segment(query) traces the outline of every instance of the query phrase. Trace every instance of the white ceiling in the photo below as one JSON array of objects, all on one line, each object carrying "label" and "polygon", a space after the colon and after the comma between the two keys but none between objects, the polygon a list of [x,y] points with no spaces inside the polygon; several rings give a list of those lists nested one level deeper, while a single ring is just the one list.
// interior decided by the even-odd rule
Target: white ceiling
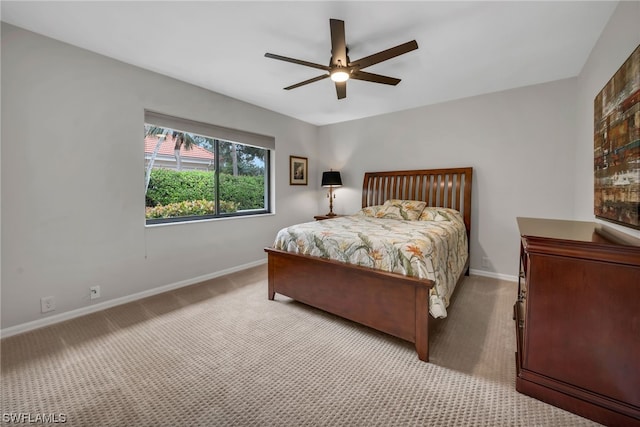
[{"label": "white ceiling", "polygon": [[[322,1],[318,2],[226,1],[55,2],[1,1],[1,17],[3,21],[41,34],[317,125],[339,122],[574,76],[578,75],[617,4],[613,1],[484,2],[430,1],[391,2],[371,1]],[[328,65],[330,57],[329,18],[344,19],[349,56],[354,60],[414,39],[418,41],[419,49],[366,69],[370,72],[401,78],[402,82],[396,87],[360,81],[348,81],[346,99],[338,100],[332,82],[328,79],[288,91],[284,87],[322,74],[315,69],[263,57],[267,52]]]}]

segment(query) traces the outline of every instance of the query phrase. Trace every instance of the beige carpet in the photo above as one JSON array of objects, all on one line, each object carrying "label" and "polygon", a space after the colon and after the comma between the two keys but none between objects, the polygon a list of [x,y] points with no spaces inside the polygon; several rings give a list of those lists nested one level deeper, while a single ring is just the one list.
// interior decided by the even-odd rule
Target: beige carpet
[{"label": "beige carpet", "polygon": [[1,344],[2,410],[4,422],[7,413],[28,414],[34,419],[40,414],[63,414],[68,426],[374,426],[594,426],[590,421],[517,393],[514,387],[514,333],[511,312],[516,290],[513,283],[477,277],[466,278],[458,290],[446,320],[432,324],[431,363],[420,362],[411,344],[335,317],[277,295],[275,301],[267,301],[266,266],[262,266],[3,340]]}]

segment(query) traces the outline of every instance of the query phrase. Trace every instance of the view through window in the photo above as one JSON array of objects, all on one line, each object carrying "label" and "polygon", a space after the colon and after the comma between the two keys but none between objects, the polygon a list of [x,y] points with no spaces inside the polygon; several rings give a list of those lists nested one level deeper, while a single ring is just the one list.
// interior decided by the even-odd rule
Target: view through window
[{"label": "view through window", "polygon": [[[147,224],[193,220],[264,213],[269,212],[269,148],[235,142],[215,137],[217,133],[225,133],[225,129],[184,120],[149,113],[145,115],[145,207]],[[242,135],[240,131],[228,130],[231,136]],[[255,136],[247,133],[248,137]]]}]

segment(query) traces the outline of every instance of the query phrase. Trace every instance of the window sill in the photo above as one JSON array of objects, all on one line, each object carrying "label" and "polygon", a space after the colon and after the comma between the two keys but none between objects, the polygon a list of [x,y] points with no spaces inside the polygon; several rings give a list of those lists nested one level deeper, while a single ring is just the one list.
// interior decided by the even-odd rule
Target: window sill
[{"label": "window sill", "polygon": [[223,221],[233,220],[248,219],[253,218],[274,216],[276,214],[272,212],[270,213],[261,213],[250,215],[240,215],[211,218],[198,219],[182,221],[165,222],[150,224],[145,224],[145,228],[153,228],[169,226],[184,225],[196,223],[201,223]]}]

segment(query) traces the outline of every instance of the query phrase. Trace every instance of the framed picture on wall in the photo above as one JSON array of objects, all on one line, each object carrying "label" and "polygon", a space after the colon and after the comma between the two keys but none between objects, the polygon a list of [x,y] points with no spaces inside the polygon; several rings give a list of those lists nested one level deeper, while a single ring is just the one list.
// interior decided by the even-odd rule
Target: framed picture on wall
[{"label": "framed picture on wall", "polygon": [[608,82],[594,100],[594,213],[597,218],[617,223],[629,227],[640,229],[639,211],[640,207],[640,44]]},{"label": "framed picture on wall", "polygon": [[290,185],[308,185],[308,159],[305,157],[294,156],[290,156]]}]

